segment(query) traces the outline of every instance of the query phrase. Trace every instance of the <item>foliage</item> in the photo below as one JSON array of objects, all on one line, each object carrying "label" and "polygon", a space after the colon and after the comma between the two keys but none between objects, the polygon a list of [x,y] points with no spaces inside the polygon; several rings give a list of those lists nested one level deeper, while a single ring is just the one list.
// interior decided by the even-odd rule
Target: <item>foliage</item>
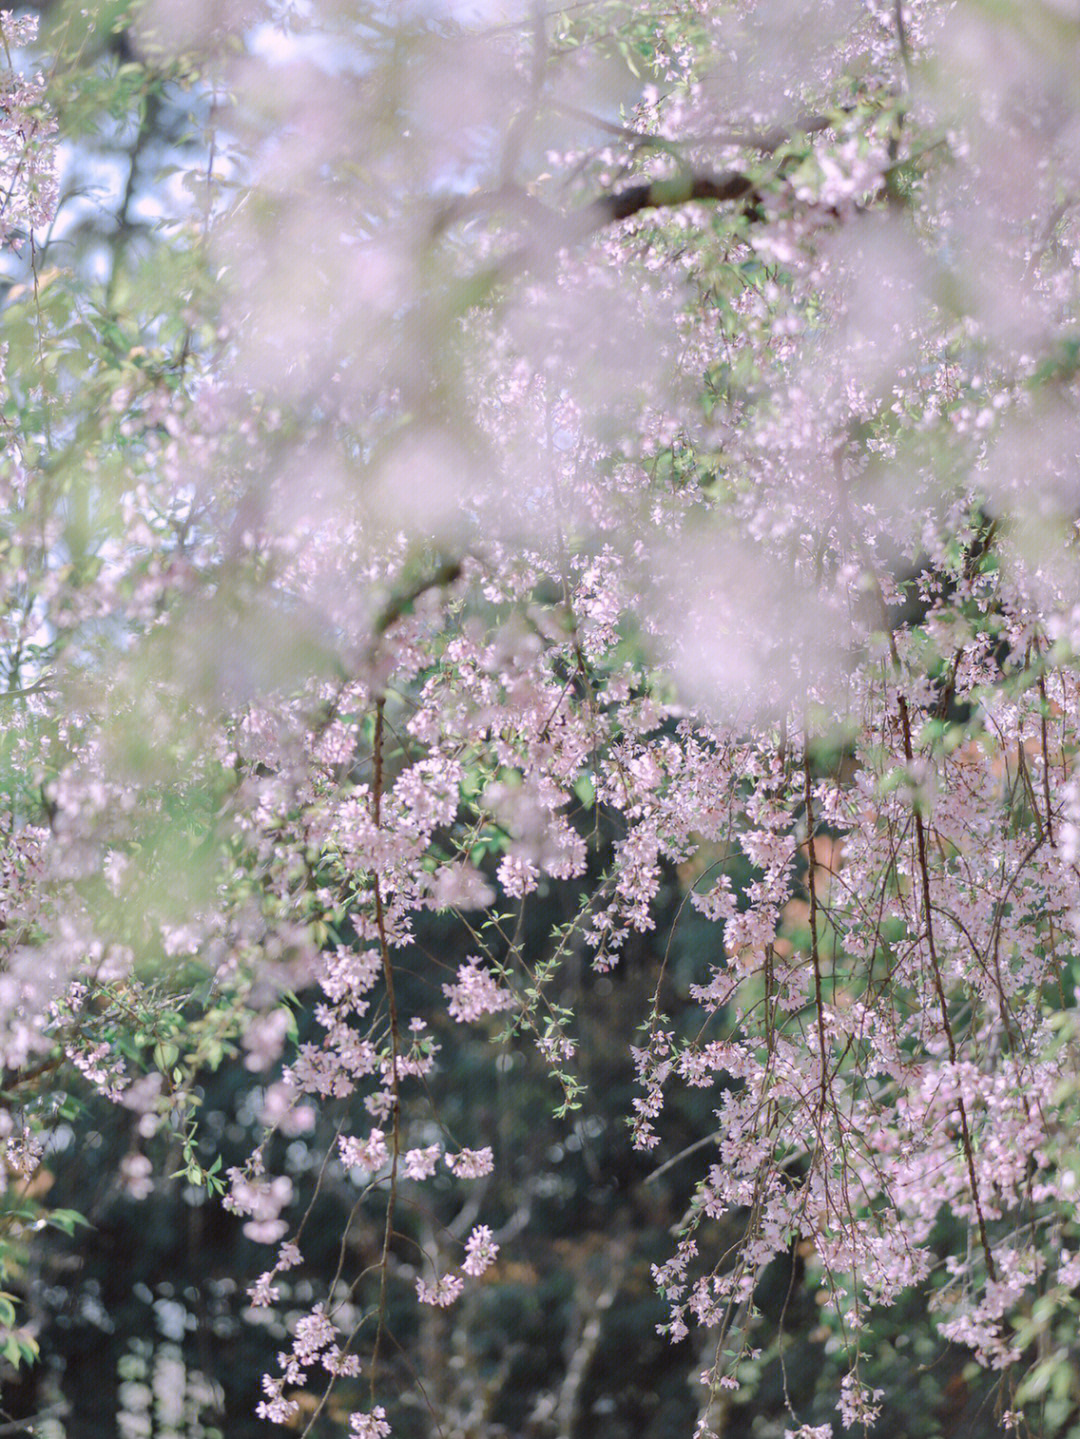
[{"label": "foliage", "polygon": [[[809,32],[787,0],[565,5],[232,0],[215,10],[159,0],[0,19],[8,73],[0,115],[7,256],[0,476],[3,1194],[0,1335],[18,1415],[69,1434],[244,1432],[237,1410],[310,1433],[574,1434],[605,1413],[626,1432],[825,1436],[835,1423],[932,1436],[957,1426],[1080,1433],[1076,972],[1078,824],[1077,356],[1080,24],[1066,5],[827,0]],[[37,1388],[19,1367],[133,1304],[155,1306],[161,1345],[136,1332],[93,1395],[93,1342]],[[192,1351],[189,1327],[258,1359],[247,1399]],[[117,1264],[141,1204],[148,1218],[126,1276]],[[640,1348],[638,1374],[615,1378],[620,1343]],[[171,1232],[181,1212],[201,1237],[184,1255]]]}]

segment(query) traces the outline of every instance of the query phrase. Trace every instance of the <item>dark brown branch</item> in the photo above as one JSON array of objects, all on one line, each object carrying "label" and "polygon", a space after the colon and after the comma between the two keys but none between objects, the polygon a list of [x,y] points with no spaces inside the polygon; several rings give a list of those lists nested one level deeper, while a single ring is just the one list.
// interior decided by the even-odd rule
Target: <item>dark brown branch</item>
[{"label": "dark brown branch", "polygon": [[715,175],[706,173],[692,173],[670,179],[637,185],[593,201],[580,215],[572,216],[570,222],[587,234],[610,223],[622,221],[646,210],[702,201],[728,203],[752,196],[757,200],[754,181],[743,172],[732,170]]},{"label": "dark brown branch", "polygon": [[493,278],[503,280],[535,265],[537,255],[552,257],[560,250],[583,242],[602,229],[646,211],[696,202],[730,203],[745,200],[747,213],[760,217],[763,212],[755,181],[742,171],[732,170],[719,173],[689,172],[672,178],[639,184],[598,197],[579,209],[562,213],[547,206],[518,186],[508,185],[455,198],[440,207],[430,227],[433,240],[455,224],[501,212],[527,226],[531,232],[524,246],[497,265]]},{"label": "dark brown branch", "polygon": [[815,995],[816,1016],[821,1068],[821,1111],[823,1116],[827,1104],[829,1087],[828,1068],[828,1049],[825,1028],[818,928],[818,905],[815,873],[816,862],[810,757],[809,737],[807,733],[804,737],[804,796],[807,836],[807,885],[809,900],[809,922],[811,938],[811,950]]},{"label": "dark brown branch", "polygon": [[[958,1064],[958,1051],[953,1032],[934,937],[928,857],[923,817],[916,798],[914,810],[918,865],[920,874],[928,954],[930,959],[932,981],[939,1008],[950,1060],[955,1074]],[[962,1147],[966,1163],[979,1235],[989,1279],[996,1282],[996,1269],[989,1241],[974,1161],[974,1152],[966,1106],[962,1093],[958,1092],[956,1104],[960,1122]],[[910,768],[913,758],[910,718],[905,696],[900,694],[898,700],[905,757]]]},{"label": "dark brown branch", "polygon": [[24,698],[51,688],[51,681],[47,678],[36,682],[26,687],[10,689],[5,691],[0,691],[0,700],[7,700],[19,698]]},{"label": "dark brown branch", "polygon": [[374,635],[380,638],[385,635],[392,625],[411,612],[415,602],[431,589],[448,587],[460,577],[462,570],[462,559],[455,557],[449,557],[444,559],[431,574],[418,580],[402,592],[392,595],[377,615],[373,624]]},{"label": "dark brown branch", "polygon": [[[935,939],[927,841],[924,821],[917,795],[913,804],[917,858],[931,977],[950,1061],[955,1073],[958,1063],[958,1050],[953,1032]],[[957,1094],[957,1111],[960,1121],[962,1149],[968,1174],[980,1243],[984,1256],[988,1278],[993,1282],[997,1276],[982,1205],[967,1110],[962,1093]],[[869,571],[874,587],[895,673],[899,678],[903,670],[885,597],[875,570],[870,566]],[[910,715],[905,695],[901,692],[897,699],[904,755],[910,771],[914,758]]]},{"label": "dark brown branch", "polygon": [[[739,168],[715,172],[691,170],[670,178],[637,184],[596,198],[577,210],[562,212],[552,209],[520,187],[507,184],[455,198],[440,206],[430,226],[433,240],[454,224],[503,212],[534,229],[527,246],[504,259],[491,274],[499,280],[530,267],[537,252],[550,255],[558,250],[584,241],[599,230],[649,210],[700,202],[728,204],[743,201],[743,214],[758,223],[767,217],[758,180]],[[898,157],[883,173],[881,185],[867,203],[886,196],[898,173],[919,156]],[[778,136],[759,136],[760,148],[780,147]],[[919,153],[925,156],[945,142],[937,141]],[[823,128],[830,122],[828,116],[811,117]],[[774,172],[773,179],[783,175],[783,159]]]},{"label": "dark brown branch", "polygon": [[[390,1181],[380,1262],[380,1282],[377,1324],[370,1367],[371,1391],[374,1398],[380,1346],[386,1321],[390,1247],[394,1231],[401,1138],[399,1075],[400,1031],[394,984],[394,975],[385,923],[385,915],[379,871],[373,874],[374,911],[387,1000],[390,1036],[390,1070],[393,1117]],[[383,742],[385,698],[381,696],[375,701],[374,770],[371,800],[372,821],[377,832],[380,828],[384,780],[383,765]]]},{"label": "dark brown branch", "polygon": [[[762,224],[768,217],[760,182],[739,169],[719,172],[691,171],[672,178],[634,185],[596,198],[584,206],[567,213],[554,210],[520,187],[508,185],[453,198],[435,211],[429,233],[433,241],[454,224],[501,212],[517,219],[526,232],[520,245],[470,280],[468,305],[482,304],[499,287],[525,275],[555,268],[560,251],[585,242],[602,229],[646,211],[697,202],[741,204],[741,214],[752,224]],[[917,154],[898,159],[883,172],[880,187],[858,208],[867,209],[893,193],[898,172],[945,143],[939,139]],[[781,158],[769,179],[782,179],[787,158]],[[838,220],[842,217],[836,207],[824,206],[820,212]]]},{"label": "dark brown branch", "polygon": [[1053,808],[1051,798],[1049,776],[1049,752],[1047,719],[1048,711],[1048,702],[1045,684],[1045,675],[1041,657],[1036,645],[1036,653],[1039,660],[1038,687],[1040,699],[1040,733],[1042,768],[1042,784],[1043,796],[1046,809],[1046,835],[1052,848],[1056,848],[1053,826]]}]

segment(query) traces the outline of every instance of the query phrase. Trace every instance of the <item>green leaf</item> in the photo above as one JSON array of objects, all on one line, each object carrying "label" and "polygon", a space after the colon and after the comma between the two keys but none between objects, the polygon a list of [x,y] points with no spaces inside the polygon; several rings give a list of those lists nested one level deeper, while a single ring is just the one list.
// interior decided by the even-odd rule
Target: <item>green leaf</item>
[{"label": "green leaf", "polygon": [[175,1065],[179,1055],[179,1049],[175,1044],[163,1042],[155,1045],[153,1053],[154,1064],[163,1072],[168,1072],[171,1067]]},{"label": "green leaf", "polygon": [[72,1209],[57,1209],[50,1212],[46,1221],[48,1225],[61,1230],[70,1236],[74,1233],[76,1227],[92,1228],[91,1222],[80,1213]]}]

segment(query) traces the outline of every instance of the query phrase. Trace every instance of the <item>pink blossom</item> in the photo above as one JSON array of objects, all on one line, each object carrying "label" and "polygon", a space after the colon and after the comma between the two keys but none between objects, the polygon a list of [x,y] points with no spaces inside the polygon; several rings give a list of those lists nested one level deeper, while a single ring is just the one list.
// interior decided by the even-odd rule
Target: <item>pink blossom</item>
[{"label": "pink blossom", "polygon": [[416,1280],[416,1292],[420,1303],[438,1307],[448,1307],[456,1301],[462,1291],[464,1283],[460,1276],[446,1275],[438,1279],[433,1286],[421,1279]]},{"label": "pink blossom", "polygon": [[517,1001],[510,991],[500,986],[495,977],[480,967],[480,960],[474,957],[458,967],[456,983],[443,985],[443,991],[449,1000],[448,1011],[451,1017],[460,1022],[471,1022],[486,1014],[492,1014],[514,1007]]},{"label": "pink blossom", "polygon": [[402,1172],[404,1177],[413,1180],[423,1180],[431,1177],[435,1172],[442,1149],[441,1145],[436,1144],[423,1148],[407,1150],[403,1157]]},{"label": "pink blossom", "polygon": [[475,1226],[465,1244],[466,1257],[462,1266],[465,1273],[473,1277],[479,1277],[494,1263],[499,1251],[499,1246],[493,1242],[490,1228],[486,1226]]},{"label": "pink blossom", "polygon": [[279,1288],[271,1283],[272,1277],[271,1272],[266,1272],[260,1276],[248,1290],[248,1295],[253,1307],[257,1308],[266,1307],[277,1302],[280,1294]]},{"label": "pink blossom", "polygon": [[376,1405],[370,1412],[353,1412],[349,1417],[350,1435],[355,1439],[385,1439],[391,1432],[391,1426],[386,1420],[384,1407]]},{"label": "pink blossom", "polygon": [[477,1150],[463,1149],[455,1155],[445,1154],[445,1164],[457,1177],[466,1179],[482,1177],[492,1172],[493,1166],[493,1156],[490,1146]]},{"label": "pink blossom", "polygon": [[343,1136],[338,1141],[341,1158],[347,1168],[361,1170],[368,1174],[374,1174],[391,1161],[383,1130],[374,1127],[365,1141]]},{"label": "pink blossom", "polygon": [[278,1270],[287,1270],[295,1267],[303,1261],[298,1245],[292,1241],[286,1241],[279,1247],[277,1266]]}]

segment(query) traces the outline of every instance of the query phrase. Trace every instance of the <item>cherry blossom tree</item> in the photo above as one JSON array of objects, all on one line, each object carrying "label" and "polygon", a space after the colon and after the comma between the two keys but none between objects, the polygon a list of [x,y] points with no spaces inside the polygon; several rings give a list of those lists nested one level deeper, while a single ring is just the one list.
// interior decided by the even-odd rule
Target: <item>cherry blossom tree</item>
[{"label": "cherry blossom tree", "polygon": [[[504,1156],[454,1085],[447,1034],[476,1026],[497,1042],[490,1060],[543,1067],[560,1120],[588,1105],[576,989],[598,1004],[642,951],[651,956],[643,1004],[599,1041],[630,1055],[637,1081],[625,1143],[692,1191],[652,1277],[665,1306],[662,1330],[699,1378],[696,1435],[719,1435],[766,1348],[784,1362],[760,1297],[777,1263],[804,1266],[838,1377],[822,1418],[785,1397],[785,1433],[807,1439],[877,1419],[876,1350],[890,1308],[924,1295],[936,1333],[996,1376],[994,1425],[1064,1434],[1080,1402],[1069,1359],[1080,1274],[1076,1144],[1080,569],[1077,564],[1080,19],[1068,3],[830,0],[807,13],[783,0],[583,4],[159,3],[63,14],[38,54],[34,20],[4,14],[3,241],[11,250],[2,386],[3,966],[0,972],[8,1272],[16,1277],[34,1228],[80,1224],[46,1195],[89,1105],[108,1100],[130,1140],[117,1180],[135,1200],[178,1179],[225,1208],[268,1257],[243,1281],[254,1317],[274,1313],[311,1244],[320,1193],[339,1182],[356,1193],[335,1272],[299,1315],[252,1405],[265,1421],[361,1437],[411,1431],[424,1388],[394,1357],[428,1313],[461,1306],[510,1259],[519,1226],[484,1204]],[[226,1165],[199,1120],[206,1075],[233,1065],[259,1076],[258,1136],[243,1161]],[[78,166],[109,139],[130,144],[113,233],[88,241]],[[583,1377],[571,1364],[535,1431],[569,1434]],[[665,1123],[689,1090],[706,1092],[708,1126],[679,1149]],[[12,1293],[0,1312],[10,1364],[37,1351]],[[330,1135],[303,1184],[281,1161],[281,1141]],[[697,971],[670,961],[689,916],[713,936]],[[357,1264],[349,1235],[375,1221],[379,1240]],[[545,927],[554,893],[573,896],[570,917]]]}]

